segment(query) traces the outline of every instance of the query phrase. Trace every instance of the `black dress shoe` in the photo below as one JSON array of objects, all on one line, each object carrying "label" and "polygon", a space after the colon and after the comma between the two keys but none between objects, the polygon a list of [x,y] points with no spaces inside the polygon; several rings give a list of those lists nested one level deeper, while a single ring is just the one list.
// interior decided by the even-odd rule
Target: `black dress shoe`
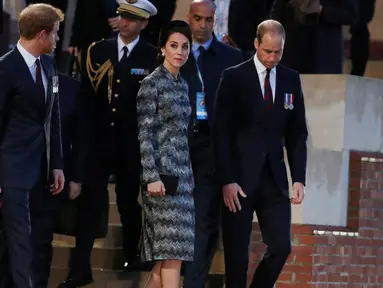
[{"label": "black dress shoe", "polygon": [[79,275],[75,277],[70,277],[68,278],[60,284],[59,285],[57,288],[72,288],[81,287],[90,284],[94,282],[93,278],[91,276]]}]

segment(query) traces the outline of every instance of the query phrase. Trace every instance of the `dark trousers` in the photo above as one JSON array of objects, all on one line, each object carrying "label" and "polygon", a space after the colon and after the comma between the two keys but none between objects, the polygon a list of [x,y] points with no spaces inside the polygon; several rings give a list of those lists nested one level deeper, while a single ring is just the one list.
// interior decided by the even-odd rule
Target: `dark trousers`
[{"label": "dark trousers", "polygon": [[368,24],[372,19],[374,14],[375,6],[375,0],[363,0],[359,2],[359,17],[357,22],[350,29],[351,36],[350,43],[350,55],[352,67],[351,72],[352,75],[360,76],[364,75],[366,66],[368,61],[370,49],[370,34],[368,28]]},{"label": "dark trousers", "polygon": [[109,175],[116,174],[116,185],[115,190],[117,198],[117,204],[121,219],[123,234],[123,250],[127,261],[130,262],[134,261],[137,255],[137,250],[140,238],[142,221],[141,208],[138,202],[138,198],[140,185],[140,161],[137,155],[129,160],[125,159],[109,159],[103,160],[99,159],[94,161],[92,167],[89,171],[92,176],[93,181],[88,181],[84,183],[84,187],[79,206],[78,225],[78,231],[76,239],[76,247],[71,269],[72,273],[89,273],[91,253],[95,238],[95,234],[100,224],[103,211],[105,211],[105,205],[109,205],[108,200],[107,190]]},{"label": "dark trousers", "polygon": [[59,195],[53,196],[49,189],[48,183],[45,179],[45,171],[43,177],[31,192],[30,203],[31,235],[33,252],[32,269],[34,288],[47,288],[50,275],[52,256],[52,246],[55,216],[59,209],[61,201],[65,192],[61,192]]},{"label": "dark trousers", "polygon": [[31,269],[32,259],[31,230],[31,226],[29,208],[29,201],[30,191],[23,189],[10,188],[6,187],[2,187],[2,211],[4,227],[6,232],[6,242],[8,247],[9,263],[10,271],[14,288],[25,288],[32,287]]},{"label": "dark trousers", "polygon": [[195,139],[197,143],[191,150],[191,159],[195,181],[194,199],[195,207],[195,230],[194,261],[185,265],[184,284],[184,288],[204,288],[207,280],[211,263],[215,253],[219,231],[220,195],[216,181],[211,157],[212,153],[210,146],[210,138],[207,136],[202,136],[202,139]]},{"label": "dark trousers", "polygon": [[258,187],[250,197],[240,199],[242,210],[235,213],[230,212],[227,207],[223,207],[222,216],[224,253],[225,255],[226,288],[243,288],[247,287],[247,273],[249,261],[249,246],[251,237],[253,216],[254,211],[256,212],[263,240],[267,247],[267,251],[259,265],[255,273],[250,287],[255,288],[273,288],[276,281],[291,251],[291,205],[289,200],[276,185],[269,165],[265,164]]}]

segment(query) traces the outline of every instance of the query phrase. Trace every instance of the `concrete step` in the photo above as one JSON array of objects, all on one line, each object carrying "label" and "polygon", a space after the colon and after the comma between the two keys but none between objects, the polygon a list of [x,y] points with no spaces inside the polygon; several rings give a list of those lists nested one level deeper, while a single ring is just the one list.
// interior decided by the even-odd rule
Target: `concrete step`
[{"label": "concrete step", "polygon": [[[94,247],[97,248],[121,248],[122,246],[122,229],[121,224],[109,224],[108,229],[108,234],[106,238],[102,239],[97,239],[95,242]],[[74,247],[75,245],[75,237],[68,236],[55,234],[54,237],[53,246],[57,246],[58,247],[62,246],[67,247]]]},{"label": "concrete step", "polygon": [[[365,76],[364,74],[365,77],[374,78],[383,79],[383,60],[369,60],[366,67]],[[343,72],[344,73],[348,75],[351,69],[351,63],[348,59],[344,61]]]},{"label": "concrete step", "polygon": [[[144,287],[145,284],[150,275],[150,272],[141,272],[125,273],[113,271],[105,271],[94,269],[93,274],[94,283],[90,284],[85,287],[90,288],[139,288]],[[48,288],[55,288],[64,280],[65,280],[68,274],[68,270],[60,268],[51,268],[51,275],[49,281]]]},{"label": "concrete step", "polygon": [[[113,271],[105,271],[93,269],[93,276],[94,282],[84,287],[88,288],[144,288],[147,281],[150,275],[150,272],[137,272],[125,273]],[[51,275],[49,281],[48,288],[55,288],[67,277],[68,271],[67,269],[57,268],[52,268],[51,271]],[[224,288],[224,277],[220,275],[209,275],[209,277],[205,287],[208,288]],[[183,283],[183,276],[181,279],[181,286]]]},{"label": "concrete step", "polygon": [[[124,263],[124,256],[121,248],[104,248],[94,247],[92,253],[91,258],[92,268],[97,269],[101,269],[109,271],[116,271],[120,270]],[[58,246],[54,245],[53,250],[53,254],[51,268],[69,268],[71,256],[73,252],[73,247],[65,246]]]},{"label": "concrete step", "polygon": [[[100,247],[95,244],[93,249],[91,258],[92,268],[97,269],[111,270],[114,271],[119,270],[123,266],[124,262],[124,257],[123,252],[121,248],[105,247]],[[70,264],[71,255],[74,247],[74,245],[68,246],[70,245],[65,246],[62,242],[60,246],[55,241],[53,244],[53,255],[51,267],[54,268],[69,268]],[[225,269],[224,264],[224,256],[223,251],[217,251],[214,256],[210,271],[210,274],[224,274]]]}]

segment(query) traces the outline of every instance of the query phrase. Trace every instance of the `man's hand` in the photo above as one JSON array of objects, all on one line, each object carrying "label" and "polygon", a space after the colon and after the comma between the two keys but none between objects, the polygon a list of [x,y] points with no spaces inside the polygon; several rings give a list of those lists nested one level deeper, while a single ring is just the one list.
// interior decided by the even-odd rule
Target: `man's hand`
[{"label": "man's hand", "polygon": [[63,175],[63,170],[58,169],[54,169],[52,172],[54,182],[50,187],[50,191],[51,191],[53,195],[55,195],[59,194],[63,190],[65,182],[64,173]]},{"label": "man's hand", "polygon": [[223,195],[225,206],[229,208],[230,211],[236,213],[237,208],[239,212],[241,209],[240,200],[239,202],[238,194],[239,194],[244,198],[248,197],[247,196],[243,191],[241,187],[236,183],[234,183],[223,186]]},{"label": "man's hand", "polygon": [[68,48],[68,52],[70,55],[74,55],[76,57],[80,56],[79,55],[79,51],[78,47],[70,47]]},{"label": "man's hand", "polygon": [[303,184],[299,182],[295,182],[293,185],[293,194],[291,198],[290,199],[291,203],[295,205],[301,204],[304,198],[304,194],[305,194],[304,190],[304,186]]},{"label": "man's hand", "polygon": [[69,199],[72,200],[76,199],[81,193],[81,189],[82,187],[80,183],[75,183],[77,182],[70,181],[69,184]]},{"label": "man's hand", "polygon": [[109,17],[108,22],[113,31],[119,31],[119,16],[116,17],[110,18]]}]

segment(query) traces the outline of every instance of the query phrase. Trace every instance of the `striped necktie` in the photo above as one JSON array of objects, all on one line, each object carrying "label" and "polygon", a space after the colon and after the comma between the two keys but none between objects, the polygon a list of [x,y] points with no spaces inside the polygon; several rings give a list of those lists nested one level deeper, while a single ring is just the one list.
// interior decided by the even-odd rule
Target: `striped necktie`
[{"label": "striped necktie", "polygon": [[266,75],[264,85],[264,99],[266,106],[266,111],[268,111],[272,108],[273,102],[273,96],[271,87],[270,82],[270,69],[266,69]]}]

